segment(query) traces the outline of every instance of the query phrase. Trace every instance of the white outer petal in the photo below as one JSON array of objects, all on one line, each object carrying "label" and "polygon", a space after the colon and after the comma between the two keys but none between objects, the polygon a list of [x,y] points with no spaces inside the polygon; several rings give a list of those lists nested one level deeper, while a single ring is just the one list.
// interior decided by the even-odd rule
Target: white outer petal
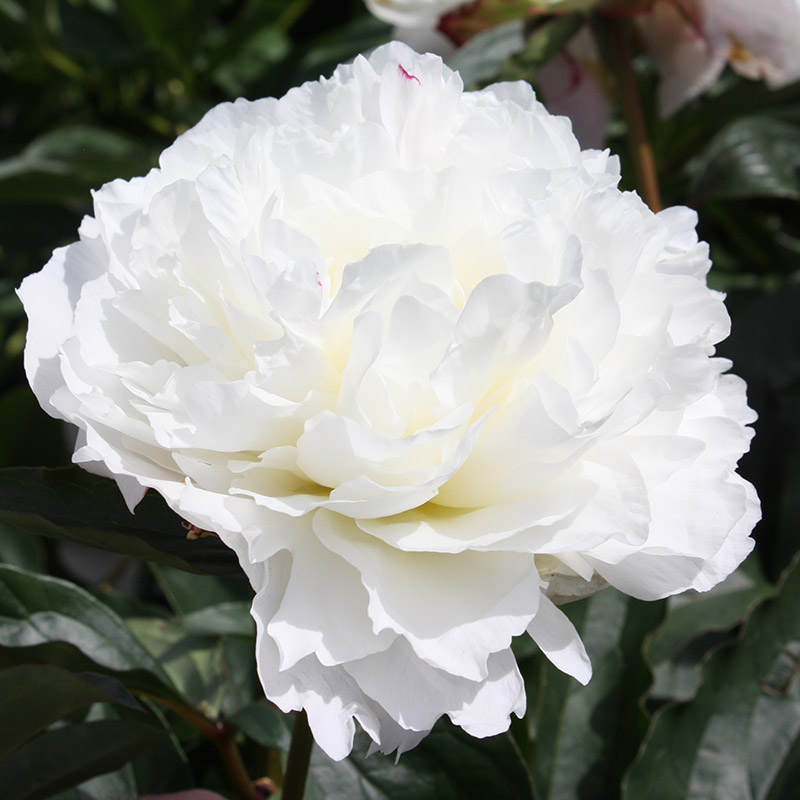
[{"label": "white outer petal", "polygon": [[584,685],[588,683],[592,673],[591,664],[578,634],[571,622],[547,597],[543,595],[536,616],[527,628],[527,632],[551,662],[559,669],[575,678]]}]

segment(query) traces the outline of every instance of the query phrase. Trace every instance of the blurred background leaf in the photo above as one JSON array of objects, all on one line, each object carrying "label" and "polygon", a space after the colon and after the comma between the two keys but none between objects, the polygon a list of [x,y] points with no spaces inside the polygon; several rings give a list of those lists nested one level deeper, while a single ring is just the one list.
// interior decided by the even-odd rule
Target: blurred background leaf
[{"label": "blurred background leaf", "polygon": [[75,674],[56,666],[26,664],[0,670],[0,691],[6,701],[0,709],[0,760],[38,733],[77,709],[99,702],[119,702],[137,709],[141,708],[125,689],[122,683],[111,677],[90,673]]},{"label": "blurred background leaf", "polygon": [[796,790],[800,751],[800,651],[800,568],[792,567],[773,596],[763,601],[750,615],[740,638],[713,651],[702,668],[702,684],[691,702],[668,705],[656,716],[648,738],[625,782],[623,796],[630,799],[645,797],[662,800],[702,797],[711,800],[734,800],[738,798],[789,798]]},{"label": "blurred background leaf", "polygon": [[130,721],[117,721],[109,720],[77,723],[47,731],[29,742],[0,762],[0,800],[43,800],[57,792],[89,778],[106,773],[121,767],[137,755],[153,747],[166,737],[166,733],[152,725]]},{"label": "blurred background leaf", "polygon": [[182,569],[232,575],[247,587],[234,554],[214,536],[187,539],[187,529],[159,496],[150,491],[139,504],[134,515],[130,513],[116,484],[108,479],[92,475],[77,467],[54,470],[20,469],[0,469],[0,523],[12,529],[79,543],[160,562]]},{"label": "blurred background leaf", "polygon": [[533,789],[524,760],[512,737],[506,733],[486,740],[477,740],[442,720],[418,747],[404,754],[396,764],[394,756],[367,755],[370,739],[365,733],[358,733],[352,755],[341,762],[333,762],[315,746],[304,800],[350,800],[357,797],[385,800],[484,800],[487,796],[497,800],[533,800]]}]

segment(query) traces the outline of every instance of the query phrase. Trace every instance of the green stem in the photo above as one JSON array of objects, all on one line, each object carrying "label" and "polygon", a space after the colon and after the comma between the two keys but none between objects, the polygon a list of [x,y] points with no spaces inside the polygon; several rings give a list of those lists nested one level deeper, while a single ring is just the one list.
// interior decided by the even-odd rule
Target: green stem
[{"label": "green stem", "polygon": [[214,722],[193,709],[171,699],[142,691],[133,691],[136,695],[148,698],[170,709],[191,724],[211,741],[218,750],[232,784],[242,800],[263,800],[263,796],[254,785],[247,772],[235,741],[236,729],[220,721]]},{"label": "green stem", "polygon": [[263,797],[250,778],[242,760],[240,752],[234,738],[235,734],[231,728],[220,723],[220,733],[214,742],[224,763],[230,779],[242,800],[263,800]]},{"label": "green stem", "polygon": [[632,44],[633,24],[630,19],[618,17],[605,17],[604,24],[608,37],[610,61],[617,84],[621,106],[626,123],[627,135],[636,171],[637,188],[642,198],[655,213],[663,208],[654,156],[643,113],[637,80],[633,68],[633,49]]},{"label": "green stem", "polygon": [[282,792],[282,800],[302,800],[304,791],[313,743],[313,737],[310,729],[305,711],[301,711],[296,714],[295,719]]}]

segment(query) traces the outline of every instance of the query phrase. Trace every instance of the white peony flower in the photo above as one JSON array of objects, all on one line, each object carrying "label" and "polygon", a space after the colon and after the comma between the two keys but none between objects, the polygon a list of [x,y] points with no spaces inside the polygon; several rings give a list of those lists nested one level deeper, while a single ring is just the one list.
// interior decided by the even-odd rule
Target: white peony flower
[{"label": "white peony flower", "polygon": [[417,29],[422,29],[434,27],[442,16],[457,8],[468,4],[472,0],[365,0],[365,4],[375,16],[391,24]]},{"label": "white peony flower", "polygon": [[743,76],[753,79],[764,79],[770,88],[779,88],[800,79],[800,0],[771,0],[759,3],[752,0],[656,0],[647,13],[638,17],[639,26],[661,74],[660,101],[663,114],[670,114],[705,90],[717,80],[727,63]]},{"label": "white peony flower", "polygon": [[581,640],[557,603],[611,584],[638,598],[658,598],[690,588],[706,590],[730,573],[753,547],[749,534],[760,513],[753,488],[733,471],[751,436],[744,385],[713,352],[730,327],[721,295],[706,288],[707,246],[696,239],[694,212],[679,207],[654,215],[635,194],[618,191],[617,159],[598,151],[581,152],[566,119],[548,115],[525,83],[501,84],[470,93],[440,59],[394,43],[276,99],[221,104],[162,154],[159,167],[140,179],[111,182],[94,194],[94,216],[83,219],[78,242],[56,251],[47,266],[19,289],[31,322],[25,356],[28,378],[45,410],[81,428],[75,462],[116,478],[131,508],[151,486],[189,523],[215,532],[235,551],[254,588],[258,670],[267,696],[284,710],[305,708],[317,742],[335,760],[350,752],[356,719],[382,751],[409,749],[445,714],[475,737],[500,733],[525,706],[525,690],[509,644],[526,631],[556,666],[586,683],[591,671]]}]

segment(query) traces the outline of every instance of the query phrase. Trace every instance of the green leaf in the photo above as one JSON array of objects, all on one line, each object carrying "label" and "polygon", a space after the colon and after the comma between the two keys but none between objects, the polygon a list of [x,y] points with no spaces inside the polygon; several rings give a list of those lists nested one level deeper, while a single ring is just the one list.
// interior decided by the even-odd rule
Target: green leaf
[{"label": "green leaf", "polygon": [[644,636],[663,619],[664,603],[647,603],[627,597],[613,589],[606,589],[596,595],[563,608],[580,632],[593,666],[593,677],[585,688],[540,656],[530,665],[521,663],[527,686],[529,707],[535,726],[535,742],[533,754],[534,778],[538,800],[572,800],[577,797],[606,798],[615,796],[622,775],[635,756],[646,730],[647,720],[638,703],[650,682],[650,672],[642,653]]},{"label": "green leaf", "polygon": [[77,542],[116,552],[156,561],[188,571],[235,576],[244,580],[235,555],[214,536],[188,541],[181,521],[154,492],[148,492],[132,515],[127,508],[115,483],[111,480],[90,474],[76,467],[58,469],[12,468],[0,470],[0,520],[16,527],[53,538]]},{"label": "green leaf", "polygon": [[237,603],[250,602],[252,593],[249,583],[241,579],[241,571],[236,575],[237,579],[195,574],[165,566],[152,564],[151,569],[171,608],[178,615],[190,614],[210,606],[215,606],[231,602]]},{"label": "green leaf", "polygon": [[534,78],[539,69],[551,60],[583,26],[585,21],[581,15],[567,15],[559,17],[554,17],[536,27],[529,36],[522,50],[510,56],[497,77],[501,81],[517,80],[530,80]]},{"label": "green leaf", "polygon": [[756,559],[750,558],[746,571],[743,566],[708,594],[689,592],[668,600],[668,617],[648,638],[645,652],[654,669],[655,681],[649,692],[652,698],[676,700],[689,700],[700,685],[702,664],[710,650],[728,641],[756,605],[774,592],[774,587],[762,575]]},{"label": "green leaf", "polygon": [[797,787],[800,780],[800,739],[795,738],[788,754],[784,758],[780,768],[774,778],[771,789],[765,800],[786,800],[786,798],[793,798],[797,791]]},{"label": "green leaf", "polygon": [[228,602],[204,608],[183,617],[182,624],[187,632],[203,635],[232,635],[243,636],[251,638],[255,638],[255,624],[250,612],[251,604],[247,602]]},{"label": "green leaf", "polygon": [[[51,800],[123,800],[127,798],[136,798],[147,793],[147,787],[140,787],[137,782],[134,767],[134,761],[130,761],[117,770],[92,777],[72,788],[56,794]],[[109,704],[98,704],[92,706],[83,718],[74,720],[78,722],[91,722],[103,720],[115,720],[124,719],[141,723],[142,719],[132,719],[131,714],[135,712],[121,706]],[[169,745],[172,737],[167,737],[162,742],[136,758],[136,762],[153,759],[155,755]],[[166,720],[158,714],[154,714],[154,720],[158,720],[164,729],[169,728]],[[143,792],[138,790],[144,788]]]},{"label": "green leaf", "polygon": [[762,578],[756,583],[751,582],[740,572],[736,572],[709,594],[687,593],[671,601],[669,613],[665,621],[650,637],[647,648],[648,659],[656,663],[675,654],[692,639],[710,631],[725,631],[741,623],[753,607],[774,591],[774,587]]},{"label": "green leaf", "polygon": [[254,700],[253,693],[255,666],[253,639],[240,637],[225,637],[190,634],[180,620],[169,621],[147,618],[127,620],[129,627],[165,669],[173,683],[192,704],[206,706],[212,716],[220,711],[231,713]]},{"label": "green leaf", "polygon": [[[112,800],[139,797],[135,775],[130,762],[114,772],[98,775],[83,782],[75,788],[76,800]],[[152,757],[153,750],[147,750],[144,755],[145,759]],[[60,796],[55,800],[61,800]]]},{"label": "green leaf", "polygon": [[108,9],[99,9],[68,3],[63,3],[59,5],[61,34],[60,41],[65,51],[103,65],[121,64],[131,61],[135,54],[135,50],[125,35],[117,15],[105,13]]},{"label": "green leaf", "polygon": [[[0,564],[0,644],[3,648],[0,664],[38,655],[28,652],[37,646],[59,644],[58,648],[49,648],[38,656],[59,659],[53,663],[69,668],[79,664],[93,672],[95,665],[116,674],[123,674],[133,671],[151,675],[150,684],[169,690],[173,684],[162,667],[135,638],[124,622],[114,613],[84,590],[66,581],[27,572]],[[89,661],[89,666],[74,654],[75,650]]]},{"label": "green leaf", "polygon": [[27,202],[48,202],[70,200],[85,201],[89,190],[116,178],[128,178],[145,173],[154,165],[151,152],[132,137],[96,126],[74,125],[48,131],[37,138],[21,153],[0,162],[0,202],[14,203]]},{"label": "green leaf", "polygon": [[[195,747],[201,740],[197,732],[186,723],[168,719],[160,705],[144,696],[142,702],[169,735],[155,746],[126,764],[119,770],[99,776],[78,786],[76,791],[87,793],[90,798],[79,795],[75,800],[124,800],[142,795],[156,795],[194,785],[195,781],[190,772],[187,755],[176,733],[177,727],[189,747]],[[118,705],[100,705],[92,707],[85,721],[92,721],[100,719],[119,719],[136,722],[135,712]],[[217,766],[219,772],[223,772],[222,763]],[[134,787],[125,791],[124,785]],[[115,789],[115,784],[123,786]]]},{"label": "green leaf", "polygon": [[155,617],[161,619],[169,619],[172,615],[163,605],[141,600],[101,584],[102,585],[90,588],[90,593],[124,620],[133,617]]},{"label": "green leaf", "polygon": [[26,532],[18,531],[0,522],[0,562],[12,565],[32,571],[38,571],[42,568],[44,555],[41,540],[37,537]]},{"label": "green leaf", "polygon": [[295,71],[290,74],[292,83],[297,84],[307,80],[317,80],[320,75],[330,75],[339,64],[344,63],[358,54],[369,50],[390,40],[392,27],[370,14],[352,19],[339,27],[325,31],[323,35],[317,37],[313,44],[301,58],[295,60]]},{"label": "green leaf", "polygon": [[250,30],[250,35],[230,57],[223,61],[214,72],[213,80],[231,95],[235,96],[257,81],[277,63],[285,59],[291,49],[291,43],[285,32],[274,26],[265,26],[254,33]]},{"label": "green leaf", "polygon": [[768,116],[753,116],[738,119],[726,126],[713,137],[701,155],[687,165],[692,175],[691,192],[697,196],[734,198],[751,197],[781,197],[800,200],[800,126]]},{"label": "green leaf", "polygon": [[263,699],[244,707],[229,717],[229,721],[237,726],[250,738],[264,747],[281,751],[288,752],[291,739],[291,718],[267,701]]},{"label": "green leaf", "polygon": [[120,6],[137,26],[142,31],[155,43],[159,43],[164,39],[168,39],[172,33],[180,34],[173,31],[174,24],[194,15],[188,14],[194,0],[175,0],[166,6],[157,0],[117,0]]},{"label": "green leaf", "polygon": [[48,731],[30,741],[18,750],[0,762],[0,800],[42,800],[57,792],[75,785],[89,778],[118,769],[131,759],[164,740],[166,732],[149,724],[126,721],[99,721],[72,724]]},{"label": "green leaf", "polygon": [[705,800],[741,800],[769,797],[788,755],[796,753],[800,732],[800,632],[800,569],[796,565],[788,574],[775,598],[762,602],[750,616],[740,642],[716,650],[704,665],[702,686],[691,702],[671,705],[656,715],[649,736],[623,785],[625,799],[678,800],[693,796]]},{"label": "green leaf", "polygon": [[525,800],[534,798],[530,776],[513,738],[508,733],[485,739],[473,738],[446,721],[441,721],[419,746],[406,753],[395,764],[395,758],[377,753],[367,756],[370,739],[364,732],[357,733],[351,757],[336,763],[314,747],[304,800],[479,800]]},{"label": "green leaf", "polygon": [[524,27],[522,20],[517,20],[478,33],[456,50],[448,61],[449,67],[459,72],[466,88],[491,79],[497,75],[508,58],[522,49],[525,43],[523,31]]},{"label": "green leaf", "polygon": [[0,670],[0,758],[5,756],[33,736],[73,711],[97,702],[121,702],[133,708],[141,708],[117,680],[105,676],[85,674],[77,675],[52,665],[22,665]]},{"label": "green leaf", "polygon": [[19,0],[0,0],[0,14],[4,19],[5,24],[10,25],[14,24],[21,25],[27,23],[27,12],[23,4],[20,3]]}]

